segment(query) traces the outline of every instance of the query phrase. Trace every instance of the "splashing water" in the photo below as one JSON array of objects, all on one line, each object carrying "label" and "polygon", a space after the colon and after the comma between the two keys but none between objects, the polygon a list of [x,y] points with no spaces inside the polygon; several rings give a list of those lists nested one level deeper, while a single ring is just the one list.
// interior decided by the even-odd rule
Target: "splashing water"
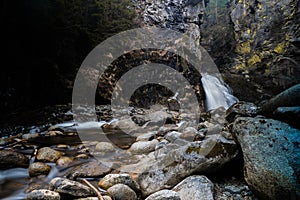
[{"label": "splashing water", "polygon": [[223,107],[227,110],[230,106],[239,101],[238,100],[234,95],[233,97],[232,93],[231,88],[218,78],[214,76],[204,73],[201,80],[205,93],[206,98],[205,102],[206,110],[209,111],[217,108],[222,106]]}]

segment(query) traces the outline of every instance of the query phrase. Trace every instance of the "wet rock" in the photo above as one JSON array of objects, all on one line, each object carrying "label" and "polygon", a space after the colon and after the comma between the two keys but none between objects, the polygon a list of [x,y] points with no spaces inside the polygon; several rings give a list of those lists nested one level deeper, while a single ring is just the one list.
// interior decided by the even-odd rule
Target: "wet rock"
[{"label": "wet rock", "polygon": [[95,196],[94,192],[87,186],[75,181],[70,180],[65,178],[55,178],[51,180],[49,187],[50,190],[57,192],[61,194],[65,194],[70,195],[74,197],[82,197]]},{"label": "wet rock", "polygon": [[226,120],[231,123],[232,122],[238,117],[253,117],[257,115],[258,111],[258,107],[254,104],[250,102],[247,102],[241,101],[231,106],[226,112]]},{"label": "wet rock", "polygon": [[114,185],[107,190],[107,193],[113,198],[111,199],[118,200],[135,200],[137,199],[137,195],[136,194],[129,186],[122,184],[117,184],[115,185]]},{"label": "wet rock", "polygon": [[22,138],[26,140],[39,137],[41,135],[38,133],[27,133],[29,134],[24,134],[23,133]]},{"label": "wet rock", "polygon": [[291,127],[287,124],[276,120],[259,118],[251,118],[238,118],[233,125],[233,133],[240,145],[243,152],[243,156],[245,165],[245,169],[244,173],[245,179],[248,184],[258,197],[273,199],[295,199],[300,198],[300,186],[299,182],[300,172],[299,165],[300,167],[300,131]]},{"label": "wet rock", "polygon": [[222,166],[237,156],[238,152],[237,145],[231,140],[227,140],[219,135],[211,135],[201,142],[192,142],[187,145],[183,146],[176,145],[167,151],[165,155],[164,153],[157,157],[149,155],[138,163],[131,165],[124,166],[120,169],[124,172],[127,170],[132,173],[137,174],[134,180],[136,180],[140,186],[143,195],[146,196],[160,190],[174,187],[178,183],[184,178],[195,173],[207,173],[222,169]]},{"label": "wet rock", "polygon": [[55,162],[61,157],[63,153],[60,152],[52,149],[48,147],[44,147],[44,148],[39,149],[37,154],[36,157],[39,161],[48,162]]},{"label": "wet rock", "polygon": [[151,141],[140,141],[133,143],[129,150],[130,151],[135,154],[139,154],[148,153],[155,150],[156,145],[158,144],[158,140],[155,139]]},{"label": "wet rock", "polygon": [[37,162],[33,163],[29,166],[28,171],[29,175],[32,177],[40,175],[49,175],[47,174],[51,171],[51,167],[48,165],[44,163],[40,162]]},{"label": "wet rock", "polygon": [[178,193],[174,191],[170,190],[162,190],[157,192],[153,194],[152,194],[145,199],[146,200],[181,200],[181,199]]},{"label": "wet rock", "polygon": [[69,166],[73,161],[73,159],[69,157],[64,156],[60,157],[56,162],[56,165],[61,166]]},{"label": "wet rock", "polygon": [[0,150],[0,169],[6,169],[18,167],[24,167],[24,168],[29,166],[29,158],[24,155],[20,153],[16,152],[12,150]]},{"label": "wet rock", "polygon": [[86,154],[79,154],[75,156],[75,158],[80,159],[87,159],[90,157]]},{"label": "wet rock", "polygon": [[112,163],[104,162],[87,162],[75,167],[69,172],[66,173],[66,176],[71,179],[82,178],[93,177],[93,178],[102,176],[108,174],[112,169],[113,165]]},{"label": "wet rock", "polygon": [[96,145],[95,149],[96,151],[103,152],[113,152],[115,149],[113,145],[111,143],[107,142],[100,142]]},{"label": "wet rock", "polygon": [[26,199],[27,200],[60,200],[60,196],[59,193],[52,191],[44,189],[40,189],[42,190],[34,190],[31,192],[27,194]]},{"label": "wet rock", "polygon": [[213,200],[213,184],[207,177],[203,176],[199,176],[195,175],[196,176],[191,176],[185,179],[174,187],[172,190],[177,192],[179,195],[181,200],[200,200],[198,199],[205,200]]},{"label": "wet rock", "polygon": [[133,181],[129,174],[109,174],[99,181],[98,186],[106,190],[114,185],[119,184],[119,183],[122,184],[126,185],[133,189],[133,190],[137,192],[139,190],[139,186],[138,185],[135,181]]}]

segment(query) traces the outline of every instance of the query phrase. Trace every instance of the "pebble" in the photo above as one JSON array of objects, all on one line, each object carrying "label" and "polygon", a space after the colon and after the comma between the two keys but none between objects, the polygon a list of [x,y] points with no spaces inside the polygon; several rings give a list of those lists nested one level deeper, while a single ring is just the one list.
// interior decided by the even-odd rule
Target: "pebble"
[{"label": "pebble", "polygon": [[44,163],[40,162],[34,162],[36,163],[33,163],[29,166],[28,171],[28,172],[31,177],[33,177],[41,175],[48,175],[48,174],[51,170],[51,166],[48,165]]},{"label": "pebble", "polygon": [[95,148],[96,151],[103,152],[113,152],[115,149],[113,145],[111,143],[107,142],[101,142],[97,143],[97,144]]},{"label": "pebble", "polygon": [[146,200],[181,200],[179,194],[177,192],[170,190],[162,190],[152,194],[145,199]]},{"label": "pebble", "polygon": [[118,200],[135,200],[137,199],[137,195],[136,194],[129,186],[122,184],[117,184],[115,185],[114,185],[107,190],[107,193],[113,198],[111,199]]},{"label": "pebble", "polygon": [[138,184],[134,181],[132,179],[130,175],[128,174],[109,174],[99,181],[98,186],[106,190],[116,184],[118,184],[120,183],[128,186],[134,190],[134,191],[138,191],[139,189],[139,188]]},{"label": "pebble", "polygon": [[27,200],[60,200],[60,196],[59,193],[52,191],[44,189],[39,189],[41,190],[34,190],[31,192],[27,194],[26,199]]},{"label": "pebble", "polygon": [[154,151],[157,144],[159,143],[158,140],[155,139],[151,141],[140,141],[133,143],[129,150],[131,152],[134,154],[139,154],[148,153]]},{"label": "pebble", "polygon": [[36,157],[39,161],[48,162],[55,162],[61,157],[63,153],[60,152],[52,149],[48,147],[44,147],[44,148],[39,149],[37,154]]},{"label": "pebble", "polygon": [[69,157],[63,156],[56,161],[56,165],[61,166],[69,166],[71,162],[72,164],[73,160],[73,159]]}]

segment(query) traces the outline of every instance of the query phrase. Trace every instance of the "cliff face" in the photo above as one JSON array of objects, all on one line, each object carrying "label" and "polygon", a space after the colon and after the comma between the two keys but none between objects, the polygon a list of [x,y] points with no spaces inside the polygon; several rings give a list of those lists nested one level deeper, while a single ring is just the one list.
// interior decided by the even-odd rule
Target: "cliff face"
[{"label": "cliff face", "polygon": [[274,1],[264,0],[245,0],[243,1],[236,1],[232,3],[232,7],[230,15],[234,27],[235,39],[237,43],[235,51],[236,55],[233,65],[234,72],[241,72],[246,75],[249,81],[258,84],[261,88],[269,91],[273,94],[293,85],[300,82],[300,51],[299,47],[300,31],[300,2],[296,0],[287,0],[283,1],[279,0]]},{"label": "cliff face", "polygon": [[149,26],[154,25],[163,28],[169,28],[181,32],[187,32],[191,34],[195,40],[200,42],[201,37],[200,30],[199,26],[201,23],[204,12],[204,8],[208,0],[142,0],[144,1],[136,0],[132,0],[136,6],[141,18],[141,24]]}]

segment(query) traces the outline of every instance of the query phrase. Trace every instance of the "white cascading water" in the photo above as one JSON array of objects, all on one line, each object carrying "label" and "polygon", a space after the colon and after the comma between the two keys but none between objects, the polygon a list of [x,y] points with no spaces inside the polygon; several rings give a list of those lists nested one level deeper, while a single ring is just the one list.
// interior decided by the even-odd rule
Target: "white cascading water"
[{"label": "white cascading water", "polygon": [[227,110],[230,106],[239,101],[238,100],[234,95],[233,97],[232,93],[231,88],[223,82],[223,81],[216,77],[203,72],[201,80],[205,94],[206,98],[205,102],[206,110],[209,111],[217,108],[222,106],[223,107]]}]

